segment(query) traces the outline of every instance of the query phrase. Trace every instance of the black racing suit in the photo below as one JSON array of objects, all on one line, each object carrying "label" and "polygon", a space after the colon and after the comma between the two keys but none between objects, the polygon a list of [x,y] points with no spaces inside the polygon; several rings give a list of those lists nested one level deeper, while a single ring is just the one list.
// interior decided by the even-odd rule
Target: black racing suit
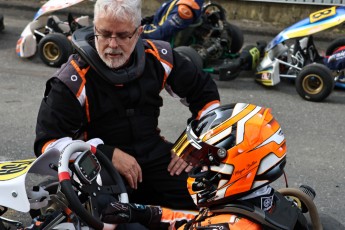
[{"label": "black racing suit", "polygon": [[172,69],[169,76],[158,57],[159,52],[152,47],[151,43],[144,42],[145,46],[145,67],[141,76],[125,84],[117,85],[110,84],[101,77],[77,54],[73,54],[65,64],[47,81],[45,94],[40,107],[37,122],[34,149],[36,156],[40,155],[52,144],[59,143],[60,148],[64,145],[66,138],[71,141],[77,139],[87,141],[99,138],[104,142],[98,144],[97,148],[107,155],[111,160],[113,152],[116,147],[135,157],[141,167],[143,175],[143,182],[138,184],[138,189],[129,195],[131,202],[147,204],[160,205],[176,209],[196,209],[186,188],[187,173],[183,173],[179,176],[170,176],[167,167],[171,159],[170,149],[173,145],[162,138],[158,126],[159,109],[164,104],[160,93],[164,87],[169,88],[178,96],[186,99],[193,118],[198,118],[202,112],[219,105],[219,95],[216,85],[209,75],[197,69],[195,65],[177,53],[171,50],[173,57]]}]

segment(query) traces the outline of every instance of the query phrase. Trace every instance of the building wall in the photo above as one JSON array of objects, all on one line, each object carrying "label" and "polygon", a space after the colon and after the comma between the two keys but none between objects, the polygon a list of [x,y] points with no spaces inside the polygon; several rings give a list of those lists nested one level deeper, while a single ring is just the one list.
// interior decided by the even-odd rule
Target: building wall
[{"label": "building wall", "polygon": [[308,17],[310,13],[329,7],[324,5],[313,5],[297,4],[277,3],[273,2],[243,1],[234,1],[218,0],[217,2],[221,4],[226,10],[228,15],[228,19],[233,20],[240,19],[244,19],[263,22],[268,22],[281,25],[285,27],[294,23],[304,18]]},{"label": "building wall", "polygon": [[[272,1],[254,1],[232,0],[213,0],[212,2],[220,4],[224,7],[227,13],[228,20],[244,19],[256,21],[265,22],[276,24],[284,27],[292,24],[304,18],[309,16],[310,13],[326,8],[331,6],[328,4],[320,4],[304,2],[300,1],[292,4],[292,0],[288,3],[282,3],[278,0]],[[155,11],[164,1],[160,0],[143,0],[143,16],[148,15],[152,15]],[[285,0],[285,2],[289,1],[289,0]]]}]

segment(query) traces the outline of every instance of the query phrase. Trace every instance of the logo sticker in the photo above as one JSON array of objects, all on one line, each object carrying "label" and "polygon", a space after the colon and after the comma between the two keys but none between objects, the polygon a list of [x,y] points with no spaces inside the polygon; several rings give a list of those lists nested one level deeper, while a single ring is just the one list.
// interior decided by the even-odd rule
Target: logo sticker
[{"label": "logo sticker", "polygon": [[261,209],[265,211],[267,211],[272,207],[273,201],[273,194],[272,196],[266,197],[261,197]]},{"label": "logo sticker", "polygon": [[27,160],[23,160],[7,162],[1,162],[0,165],[0,181],[4,181],[13,179],[22,175],[26,173],[30,167],[30,166],[35,159],[29,159]]}]

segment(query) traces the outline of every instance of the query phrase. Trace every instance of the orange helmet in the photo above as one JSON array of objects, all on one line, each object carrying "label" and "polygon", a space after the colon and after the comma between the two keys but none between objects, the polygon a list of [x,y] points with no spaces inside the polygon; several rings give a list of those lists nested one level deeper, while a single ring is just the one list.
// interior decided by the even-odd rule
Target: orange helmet
[{"label": "orange helmet", "polygon": [[239,198],[252,192],[257,189],[274,181],[282,175],[286,160],[286,140],[279,124],[271,113],[270,109],[250,104],[238,103],[219,107],[209,112],[199,120],[193,120],[179,138],[176,142],[172,150],[177,155],[193,165],[187,181],[188,190],[194,201],[200,207],[228,202]]}]

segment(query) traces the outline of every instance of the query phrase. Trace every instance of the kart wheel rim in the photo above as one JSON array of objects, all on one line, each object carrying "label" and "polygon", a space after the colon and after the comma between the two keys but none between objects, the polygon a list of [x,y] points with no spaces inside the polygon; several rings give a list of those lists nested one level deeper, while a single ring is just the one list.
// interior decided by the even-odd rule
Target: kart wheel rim
[{"label": "kart wheel rim", "polygon": [[324,84],[322,79],[320,76],[313,74],[309,74],[311,75],[308,75],[303,79],[302,84],[303,89],[309,94],[317,94],[321,92],[324,86]]},{"label": "kart wheel rim", "polygon": [[47,42],[43,47],[43,54],[47,60],[52,61],[53,61],[57,60],[60,55],[60,51],[58,46],[55,43],[51,42]]}]

